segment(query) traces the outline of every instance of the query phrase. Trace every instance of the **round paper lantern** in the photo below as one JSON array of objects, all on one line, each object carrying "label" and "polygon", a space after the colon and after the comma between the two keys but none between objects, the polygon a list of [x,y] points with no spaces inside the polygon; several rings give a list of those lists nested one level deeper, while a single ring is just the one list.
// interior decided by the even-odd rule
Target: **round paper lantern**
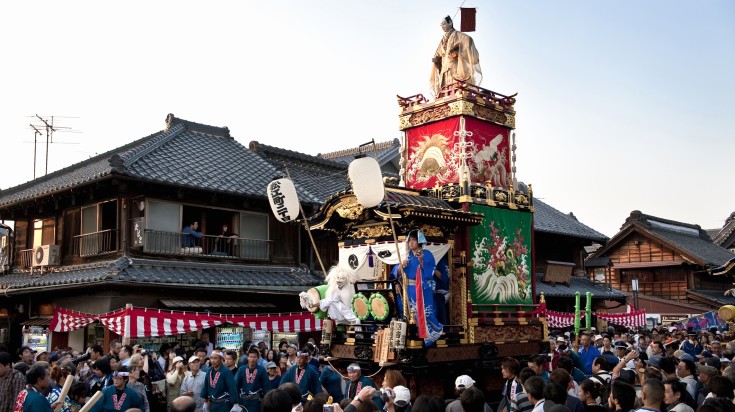
[{"label": "round paper lantern", "polygon": [[272,181],[267,187],[267,193],[271,208],[276,218],[280,221],[285,223],[295,220],[299,214],[299,202],[296,190],[292,180],[285,178]]},{"label": "round paper lantern", "polygon": [[380,204],[384,198],[384,188],[380,166],[375,158],[369,157],[363,157],[352,161],[349,166],[348,172],[349,178],[352,184],[353,191],[359,203],[366,208],[371,208]]}]

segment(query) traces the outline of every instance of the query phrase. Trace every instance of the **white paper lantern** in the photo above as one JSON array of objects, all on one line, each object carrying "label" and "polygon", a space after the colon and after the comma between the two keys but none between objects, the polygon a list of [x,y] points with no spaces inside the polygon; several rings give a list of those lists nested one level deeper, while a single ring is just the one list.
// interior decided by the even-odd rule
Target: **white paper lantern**
[{"label": "white paper lantern", "polygon": [[369,157],[363,157],[352,161],[349,166],[348,172],[349,178],[352,184],[353,191],[359,203],[366,208],[371,208],[380,204],[384,198],[384,188],[380,166],[375,158]]},{"label": "white paper lantern", "polygon": [[280,221],[285,223],[295,220],[299,214],[299,199],[294,184],[290,179],[284,178],[272,181],[267,187],[267,193],[271,208],[276,218]]}]

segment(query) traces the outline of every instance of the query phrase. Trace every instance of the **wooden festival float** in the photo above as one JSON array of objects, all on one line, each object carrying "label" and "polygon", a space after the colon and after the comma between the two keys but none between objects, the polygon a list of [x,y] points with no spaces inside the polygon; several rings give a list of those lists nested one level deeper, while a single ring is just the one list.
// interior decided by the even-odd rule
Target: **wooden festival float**
[{"label": "wooden festival float", "polygon": [[[418,392],[442,395],[453,388],[446,387],[458,374],[471,373],[478,383],[490,389],[500,383],[499,362],[504,357],[525,357],[540,353],[547,331],[540,304],[535,299],[533,256],[533,190],[515,181],[514,96],[505,96],[467,83],[455,83],[444,88],[439,98],[430,102],[420,95],[397,99],[400,107],[400,129],[404,134],[401,150],[400,182],[386,180],[384,195],[375,206],[367,207],[359,202],[355,190],[355,180],[351,175],[352,187],[330,197],[308,221],[309,229],[335,232],[339,243],[339,264],[357,273],[351,309],[360,320],[360,325],[333,325],[326,320],[320,350],[336,367],[358,362],[372,373],[387,367],[400,368],[404,374],[412,376]],[[444,256],[448,261],[450,284],[447,321],[440,339],[428,348],[418,336],[411,314],[398,312],[396,301],[401,298],[401,282],[389,280],[392,266],[398,262],[397,253],[405,255],[406,234],[415,228],[422,231],[437,262]],[[324,299],[327,285],[310,291],[315,299]],[[309,307],[318,316],[324,316],[317,306]]]}]

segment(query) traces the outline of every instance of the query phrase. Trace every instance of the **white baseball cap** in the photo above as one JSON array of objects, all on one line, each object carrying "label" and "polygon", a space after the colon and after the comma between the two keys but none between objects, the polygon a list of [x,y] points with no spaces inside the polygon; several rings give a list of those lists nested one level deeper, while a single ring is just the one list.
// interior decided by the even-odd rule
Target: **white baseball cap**
[{"label": "white baseball cap", "polygon": [[457,377],[455,381],[455,387],[458,389],[466,389],[470,387],[472,387],[475,382],[470,376],[466,375],[462,375],[458,377]]},{"label": "white baseball cap", "polygon": [[403,407],[410,404],[411,395],[409,389],[404,386],[399,385],[393,388],[395,396],[393,402],[396,406]]}]

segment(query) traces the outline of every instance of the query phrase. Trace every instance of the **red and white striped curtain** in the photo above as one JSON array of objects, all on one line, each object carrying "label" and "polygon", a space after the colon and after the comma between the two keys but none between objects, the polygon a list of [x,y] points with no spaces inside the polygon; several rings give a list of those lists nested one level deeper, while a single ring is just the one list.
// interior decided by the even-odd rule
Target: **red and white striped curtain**
[{"label": "red and white striped curtain", "polygon": [[629,313],[621,314],[595,313],[596,316],[609,322],[610,323],[619,325],[631,328],[638,327],[642,327],[646,325],[646,310],[637,310]]},{"label": "red and white striped curtain", "polygon": [[309,312],[245,315],[232,315],[175,311],[141,308],[126,308],[100,315],[94,315],[56,307],[49,329],[55,332],[67,332],[85,327],[94,321],[98,321],[112,331],[121,336],[136,337],[145,337],[168,336],[200,330],[227,323],[246,327],[258,330],[265,330],[273,332],[308,332],[321,330],[321,320],[317,319]]},{"label": "red and white striped curtain", "polygon": [[[575,317],[574,313],[569,313],[557,312],[546,310],[545,314],[549,327],[560,328],[569,327],[574,325],[574,321]],[[585,317],[585,313],[581,311],[580,316],[580,320]]]}]

